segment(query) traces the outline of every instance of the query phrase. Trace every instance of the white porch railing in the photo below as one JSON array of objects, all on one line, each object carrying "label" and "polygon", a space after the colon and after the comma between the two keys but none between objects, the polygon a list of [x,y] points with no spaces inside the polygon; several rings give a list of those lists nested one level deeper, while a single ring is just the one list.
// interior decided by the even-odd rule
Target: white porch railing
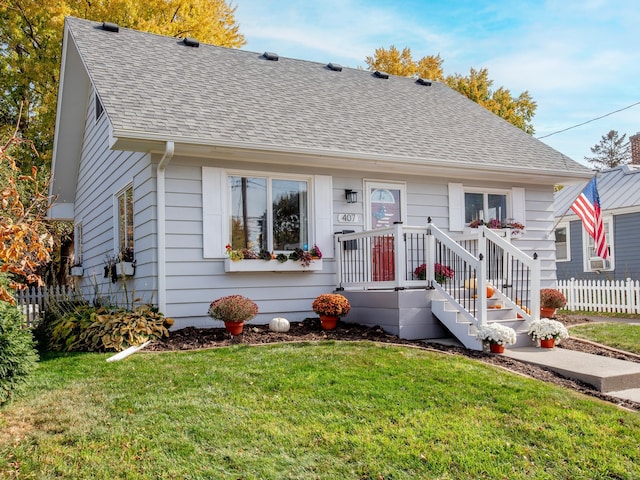
[{"label": "white porch railing", "polygon": [[[442,294],[466,317],[476,325],[482,325],[486,320],[487,303],[486,284],[490,283],[497,290],[505,305],[510,307],[527,323],[539,315],[539,293],[540,285],[539,262],[536,255],[532,258],[486,227],[457,238],[452,238],[430,223],[427,227],[414,227],[397,224],[392,227],[362,232],[336,235],[337,251],[338,288],[352,290],[367,289],[435,288]],[[449,278],[444,275],[447,271],[443,266],[453,270],[453,277]]]},{"label": "white porch railing", "polygon": [[577,280],[573,278],[570,280],[558,281],[558,288],[567,298],[567,310],[626,313],[636,314],[640,313],[640,281],[634,281],[629,278],[625,281],[619,280],[615,281],[605,280]]}]

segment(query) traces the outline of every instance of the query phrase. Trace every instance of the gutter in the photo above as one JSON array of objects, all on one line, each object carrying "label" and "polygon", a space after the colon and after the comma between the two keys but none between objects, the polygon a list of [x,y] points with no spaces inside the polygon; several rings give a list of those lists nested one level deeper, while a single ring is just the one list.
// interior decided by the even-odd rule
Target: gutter
[{"label": "gutter", "polygon": [[173,141],[167,141],[165,145],[165,151],[157,167],[156,184],[156,190],[157,198],[156,202],[157,210],[157,280],[158,302],[158,308],[161,313],[165,314],[166,310],[166,219],[165,202],[166,198],[165,179],[165,171],[166,167],[174,156],[175,146]]}]

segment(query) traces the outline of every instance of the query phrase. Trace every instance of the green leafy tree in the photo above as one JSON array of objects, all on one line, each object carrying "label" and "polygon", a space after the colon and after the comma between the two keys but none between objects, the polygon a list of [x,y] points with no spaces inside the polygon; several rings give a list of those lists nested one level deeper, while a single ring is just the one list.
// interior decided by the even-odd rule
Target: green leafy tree
[{"label": "green leafy tree", "polygon": [[418,76],[446,82],[450,87],[529,134],[534,134],[534,129],[531,122],[537,106],[527,91],[515,97],[504,86],[492,91],[493,81],[489,79],[487,69],[476,70],[471,68],[468,76],[457,74],[444,77],[442,66],[444,60],[439,56],[426,56],[416,62],[412,58],[410,48],[404,48],[401,53],[392,45],[388,50],[384,48],[377,49],[373,57],[368,57],[364,60],[368,65],[370,70],[381,70],[391,74],[402,76]]},{"label": "green leafy tree", "polygon": [[618,132],[614,130],[610,130],[607,134],[602,136],[600,142],[590,149],[594,157],[584,157],[584,159],[590,162],[597,168],[612,168],[622,164],[628,163],[631,159],[631,153],[630,142],[626,140],[626,134],[619,136]]}]

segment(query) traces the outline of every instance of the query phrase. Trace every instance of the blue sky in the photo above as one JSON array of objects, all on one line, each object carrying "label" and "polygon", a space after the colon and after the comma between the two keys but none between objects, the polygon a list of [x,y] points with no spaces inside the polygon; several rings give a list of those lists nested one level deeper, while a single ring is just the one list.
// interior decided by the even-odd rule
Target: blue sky
[{"label": "blue sky", "polygon": [[[232,4],[237,6],[236,19],[247,42],[243,49],[259,52],[272,51],[282,56],[322,62],[336,62],[349,67],[366,67],[364,57],[373,55],[376,48],[394,45],[399,49],[410,47],[414,60],[438,52],[444,60],[445,75],[456,73],[467,75],[470,68],[487,68],[495,87],[504,86],[515,96],[527,90],[538,105],[534,119],[535,137],[540,137],[596,118],[640,102],[640,6],[636,0],[466,1],[409,0],[404,1],[356,0],[233,0]],[[590,149],[612,128],[628,137],[640,131],[640,104],[580,127],[541,140],[581,163],[587,164],[582,157],[591,155]]]}]

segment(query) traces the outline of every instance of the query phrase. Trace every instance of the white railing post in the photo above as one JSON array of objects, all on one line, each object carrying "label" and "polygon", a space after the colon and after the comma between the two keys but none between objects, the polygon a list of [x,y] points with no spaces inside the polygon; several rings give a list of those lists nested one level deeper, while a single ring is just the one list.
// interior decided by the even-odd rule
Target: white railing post
[{"label": "white railing post", "polygon": [[406,255],[405,240],[402,222],[396,222],[394,225],[394,265],[395,277],[394,279],[396,287],[404,287],[406,278]]},{"label": "white railing post", "polygon": [[540,319],[540,291],[541,287],[540,264],[540,260],[538,254],[534,253],[533,257],[534,263],[534,267],[532,270],[531,295],[531,309],[530,314],[533,320]]},{"label": "white railing post", "polygon": [[342,242],[340,242],[339,234],[334,234],[334,247],[336,266],[337,284],[337,288],[342,290],[343,276],[343,268],[342,263],[343,259],[342,257],[343,253],[342,246]]},{"label": "white railing post", "polygon": [[484,325],[486,321],[487,303],[487,291],[486,287],[487,267],[487,242],[483,231],[480,233],[478,241],[478,257],[480,261],[479,264],[476,281],[478,306],[476,314],[476,317],[478,321],[478,326]]},{"label": "white railing post", "polygon": [[427,241],[426,264],[427,264],[426,275],[427,286],[431,288],[435,279],[435,262],[436,240],[435,236],[431,234],[431,230],[429,230],[430,235],[427,237]]}]

